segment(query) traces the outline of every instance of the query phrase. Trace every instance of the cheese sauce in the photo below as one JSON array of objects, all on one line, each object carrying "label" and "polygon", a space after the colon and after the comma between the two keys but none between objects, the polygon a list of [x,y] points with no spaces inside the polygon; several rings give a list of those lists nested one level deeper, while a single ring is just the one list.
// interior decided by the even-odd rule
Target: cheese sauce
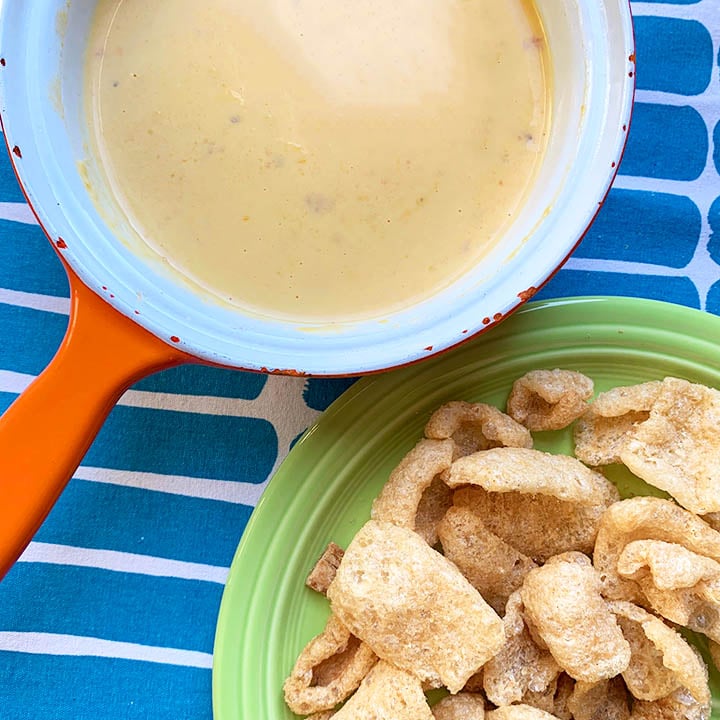
[{"label": "cheese sauce", "polygon": [[440,290],[484,258],[521,202],[542,157],[549,122],[547,60],[541,29],[531,4],[523,0],[233,0],[148,2],[144,0],[99,0],[93,21],[87,56],[86,91],[96,153],[120,203],[142,241],[190,281],[221,300],[264,315],[311,320],[370,317],[411,304]]}]

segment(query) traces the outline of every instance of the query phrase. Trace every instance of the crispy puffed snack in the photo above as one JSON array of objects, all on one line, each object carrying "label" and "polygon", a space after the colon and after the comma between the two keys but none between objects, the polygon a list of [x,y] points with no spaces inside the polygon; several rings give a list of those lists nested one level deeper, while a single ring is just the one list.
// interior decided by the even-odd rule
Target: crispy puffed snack
[{"label": "crispy puffed snack", "polygon": [[[498,706],[502,706],[523,702],[529,693],[536,697],[545,693],[555,682],[561,671],[560,667],[547,649],[540,648],[534,641],[525,623],[522,613],[523,608],[520,591],[515,591],[508,600],[504,620],[506,641],[499,653],[489,660],[483,668],[483,687],[488,700]],[[528,702],[534,706],[537,707],[536,702]],[[551,699],[549,705],[551,710]]]},{"label": "crispy puffed snack", "polygon": [[699,704],[710,703],[711,696],[708,684],[708,672],[704,662],[697,651],[688,644],[680,634],[657,617],[637,606],[624,601],[610,601],[610,608],[616,615],[626,638],[630,643],[632,654],[630,663],[623,675],[627,687],[636,698],[648,701],[658,700],[681,687],[685,688]]},{"label": "crispy puffed snack", "polygon": [[711,708],[709,704],[705,705],[699,703],[685,690],[680,688],[664,698],[654,701],[636,701],[633,705],[631,720],[709,720]]},{"label": "crispy puffed snack", "polygon": [[630,542],[623,550],[618,560],[618,573],[622,578],[634,580],[640,588],[648,604],[658,613],[669,620],[706,635],[713,640],[720,641],[720,563],[695,553],[678,544],[652,540]]},{"label": "crispy puffed snack", "polygon": [[503,447],[482,451],[457,459],[443,475],[445,482],[453,489],[467,484],[479,486],[490,492],[516,492],[551,496],[564,501],[584,505],[604,505],[607,497],[609,481],[599,473],[590,469],[571,456],[556,455],[532,449]]},{"label": "crispy puffed snack", "polygon": [[[488,529],[522,554],[540,563],[557,554],[574,550],[589,554],[593,551],[600,519],[606,508],[619,499],[617,488],[607,480],[604,484],[605,497],[602,503],[595,505],[581,505],[544,495],[513,492],[499,493],[490,493],[477,486],[470,486],[456,489],[452,498],[455,506],[469,508],[482,519]],[[518,518],[522,518],[522,523],[518,523]]]},{"label": "crispy puffed snack", "polygon": [[438,541],[438,525],[452,504],[453,491],[448,487],[440,477],[436,476],[423,493],[417,509],[415,520],[415,531],[431,546],[435,546]]},{"label": "crispy puffed snack", "polygon": [[424,494],[437,476],[450,467],[452,460],[454,444],[451,440],[422,439],[405,456],[394,470],[373,503],[371,511],[371,519],[388,522],[416,531],[418,511]]},{"label": "crispy puffed snack", "polygon": [[594,385],[591,379],[576,371],[559,369],[549,370],[540,369],[529,372],[515,381],[507,401],[506,411],[514,419],[532,431],[558,430],[567,427],[584,413],[588,406],[588,401],[593,395]]},{"label": "crispy puffed snack", "polygon": [[554,715],[529,705],[519,704],[509,706],[501,707],[486,713],[486,720],[558,720],[558,718]]},{"label": "crispy puffed snack", "polygon": [[620,454],[621,461],[635,474],[648,483],[669,493],[684,507],[699,515],[720,511],[720,391],[676,378],[670,377],[663,380],[661,390],[652,406],[648,419],[636,427]]},{"label": "crispy puffed snack", "polygon": [[502,647],[505,640],[503,622],[455,566],[412,531],[389,523],[371,520],[362,527],[351,542],[327,594],[332,610],[351,632],[369,645],[379,657],[417,675],[424,682],[436,687],[443,685],[452,693],[457,693],[477,670]]},{"label": "crispy puffed snack", "polygon": [[414,675],[397,668],[386,662],[380,660],[364,679],[355,694],[332,717],[336,720],[434,720],[433,715],[427,703],[420,680]]},{"label": "crispy puffed snack", "polygon": [[712,640],[708,640],[708,646],[709,654],[716,669],[720,670],[720,644]]},{"label": "crispy puffed snack", "polygon": [[567,701],[567,705],[572,714],[573,720],[628,720],[630,716],[630,707],[628,695],[625,685],[620,677],[615,677],[608,680],[604,680],[594,683],[589,683],[580,681],[576,682],[572,693]]},{"label": "crispy puffed snack", "polygon": [[526,577],[520,592],[527,617],[561,668],[574,679],[592,683],[613,677],[627,669],[630,659],[630,646],[625,639],[614,615],[601,595],[600,578],[587,557],[579,553],[567,553],[550,559],[544,566],[533,569]]},{"label": "crispy puffed snack", "polygon": [[720,561],[720,533],[714,530],[696,515],[680,507],[672,501],[651,497],[635,497],[612,504],[605,512],[600,519],[593,557],[593,561],[603,580],[603,592],[608,598],[629,600],[641,604],[644,596],[638,584],[632,580],[621,578],[617,570],[618,559],[626,545],[634,540],[651,539],[677,543],[698,554]]},{"label": "crispy puffed snack", "polygon": [[[633,579],[639,582],[644,591],[649,584],[660,590],[671,590],[693,587],[702,581],[711,581],[720,578],[720,563],[712,559],[691,551],[681,544],[649,539],[650,540],[634,540],[624,547],[618,559],[617,569],[621,577]],[[650,583],[642,583],[646,579]]]},{"label": "crispy puffed snack", "polygon": [[433,717],[437,720],[484,720],[485,716],[485,703],[482,695],[475,693],[462,692],[455,695],[451,695],[444,698],[434,705],[432,709]]},{"label": "crispy puffed snack", "polygon": [[525,576],[536,564],[532,560],[515,549],[488,529],[478,515],[468,508],[452,506],[447,512],[437,528],[444,555],[459,568],[464,575],[496,612],[503,615],[506,603],[511,594],[520,587]]},{"label": "crispy puffed snack", "polygon": [[335,575],[343,556],[344,552],[341,547],[331,541],[326,549],[318,560],[306,579],[306,586],[322,594],[326,593],[328,587]]},{"label": "crispy puffed snack", "polygon": [[532,448],[532,437],[527,429],[495,407],[482,403],[470,403],[463,401],[452,401],[442,406],[432,414],[425,427],[425,437],[436,439],[452,439],[455,445],[454,458],[496,447],[511,447]]},{"label": "crispy puffed snack", "polygon": [[557,679],[555,695],[554,694],[552,714],[556,715],[561,720],[573,720],[571,711],[568,706],[569,699],[572,695],[576,683],[575,680],[563,672]]},{"label": "crispy puffed snack", "polygon": [[634,385],[614,388],[604,393],[600,393],[574,427],[575,455],[579,460],[593,467],[601,466],[621,462],[620,455],[635,427],[646,420],[661,388],[660,380]]},{"label": "crispy puffed snack", "polygon": [[328,619],[324,631],[309,642],[299,656],[283,687],[286,703],[293,712],[304,715],[331,710],[356,690],[362,680],[376,663],[378,659],[370,648],[351,634],[347,627],[335,616],[331,615]]}]

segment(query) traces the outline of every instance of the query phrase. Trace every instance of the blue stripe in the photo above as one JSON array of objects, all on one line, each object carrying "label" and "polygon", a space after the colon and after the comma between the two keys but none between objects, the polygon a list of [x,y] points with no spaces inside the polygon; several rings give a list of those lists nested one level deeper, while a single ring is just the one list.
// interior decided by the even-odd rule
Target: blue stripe
[{"label": "blue stripe", "polygon": [[219,396],[251,400],[257,398],[265,385],[268,377],[263,374],[188,364],[184,366],[163,371],[150,376],[135,384],[134,388],[140,390],[197,395]]},{"label": "blue stripe", "polygon": [[90,482],[74,479],[68,485],[48,517],[35,536],[37,541],[142,554],[225,567],[229,567],[241,535],[253,510],[249,506],[170,494],[116,485]]},{"label": "blue stripe", "polygon": [[[3,243],[2,263],[0,263],[0,287],[27,292],[64,297],[69,297],[69,287],[65,271],[40,226],[18,223],[0,219],[0,239]],[[10,238],[12,242],[3,242]]]},{"label": "blue stripe", "polygon": [[303,398],[307,406],[318,411],[324,411],[338,397],[354,383],[357,378],[322,379],[310,378],[307,382],[303,394]]},{"label": "blue stripe", "polygon": [[710,229],[710,233],[708,246],[708,250],[715,263],[720,264],[720,196],[714,200],[709,211],[708,218]]},{"label": "blue stripe", "polygon": [[242,417],[219,416],[131,407],[117,406],[112,411],[85,458],[84,463],[91,466],[226,480],[260,483],[265,480],[277,457],[277,437],[273,425],[268,420]]},{"label": "blue stripe", "polygon": [[601,295],[643,297],[671,302],[697,308],[701,307],[698,292],[692,281],[686,277],[668,277],[648,275],[635,275],[607,272],[571,270],[561,270],[557,275],[536,297],[540,299],[575,295]]},{"label": "blue stripe", "polygon": [[703,0],[639,0],[642,2],[665,4],[688,5],[695,4]]},{"label": "blue stripe", "polygon": [[2,148],[0,148],[0,202],[24,202],[25,200],[16,179],[8,153],[4,149],[5,144],[4,139],[0,134],[0,139],[2,143]]},{"label": "blue stripe", "polygon": [[638,16],[634,21],[637,44],[637,88],[676,93],[687,95],[695,95],[703,93],[711,81],[714,58],[712,38],[706,27],[697,21],[669,18]]},{"label": "blue stripe", "polygon": [[709,289],[706,301],[706,307],[707,311],[715,314],[720,315],[720,281],[718,281]]},{"label": "blue stripe", "polygon": [[73,634],[148,645],[212,653],[214,630],[211,619],[217,616],[223,586],[214,583],[145,576],[96,569],[38,563],[16,563],[0,585],[0,628],[5,630]]},{"label": "blue stripe", "polygon": [[[713,159],[716,171],[720,176],[720,122],[714,127],[713,138],[714,146],[713,153]],[[720,64],[720,55],[719,57],[719,66]]]},{"label": "blue stripe", "polygon": [[624,157],[620,169],[620,174],[677,180],[693,180],[699,177],[705,168],[709,147],[708,133],[704,120],[697,110],[689,106],[667,106],[637,102],[634,107],[633,120]]},{"label": "blue stripe", "polygon": [[702,223],[701,212],[689,197],[659,193],[614,189],[609,194],[606,202],[575,254],[578,257],[644,262],[651,257],[654,263],[679,268],[688,264],[694,255],[700,238]]},{"label": "blue stripe", "polygon": [[2,332],[2,343],[0,343],[0,368],[23,373],[39,374],[51,360],[62,341],[68,322],[68,316],[0,303],[0,328]]},{"label": "blue stripe", "polygon": [[211,674],[209,670],[162,665],[153,663],[90,657],[48,657],[20,653],[0,652],[0,716],[5,720],[49,720],[89,718],[96,720],[138,720],[169,718],[176,720],[212,720],[211,695]]}]

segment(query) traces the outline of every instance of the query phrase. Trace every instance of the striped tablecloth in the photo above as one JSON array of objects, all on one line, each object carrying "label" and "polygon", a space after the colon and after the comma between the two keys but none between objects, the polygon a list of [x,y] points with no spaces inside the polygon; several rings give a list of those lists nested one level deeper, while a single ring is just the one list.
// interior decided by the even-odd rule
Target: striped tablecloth
[{"label": "striped tablecloth", "polygon": [[[270,377],[196,366],[187,366],[157,374],[137,384],[122,397],[60,500],[21,559],[0,584],[0,719],[95,720],[104,718],[205,719],[212,717],[210,685],[214,628],[227,571],[243,529],[270,476],[297,437],[352,381]],[[720,0],[633,2],[637,40],[637,96],[628,149],[608,201],[587,237],[563,269],[542,291],[541,297],[587,294],[617,294],[663,299],[720,315]],[[0,172],[0,409],[4,409],[54,355],[67,325],[69,302],[65,273],[22,199],[7,159],[1,157]]]}]

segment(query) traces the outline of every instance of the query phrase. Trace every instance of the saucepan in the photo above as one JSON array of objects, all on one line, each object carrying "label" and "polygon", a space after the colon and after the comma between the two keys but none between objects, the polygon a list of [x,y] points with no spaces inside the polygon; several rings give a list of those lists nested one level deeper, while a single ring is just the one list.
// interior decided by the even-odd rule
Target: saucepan
[{"label": "saucepan", "polygon": [[122,238],[124,219],[114,210],[113,189],[94,174],[83,97],[83,65],[94,2],[89,0],[1,0],[0,5],[0,115],[7,148],[26,198],[67,270],[71,289],[71,315],[66,337],[51,364],[0,418],[0,578],[19,556],[72,475],[115,402],[132,383],[148,373],[186,362],[200,362],[259,372],[328,376],[368,374],[415,362],[448,349],[495,325],[533,295],[574,250],[601,206],[621,160],[630,121],[635,73],[634,41],[628,0],[536,0],[551,56],[552,117],[545,156],[525,199],[491,256],[443,290],[413,306],[370,319],[326,322],[303,322],[262,317],[218,303],[179,280],[163,263],[135,252]]}]

